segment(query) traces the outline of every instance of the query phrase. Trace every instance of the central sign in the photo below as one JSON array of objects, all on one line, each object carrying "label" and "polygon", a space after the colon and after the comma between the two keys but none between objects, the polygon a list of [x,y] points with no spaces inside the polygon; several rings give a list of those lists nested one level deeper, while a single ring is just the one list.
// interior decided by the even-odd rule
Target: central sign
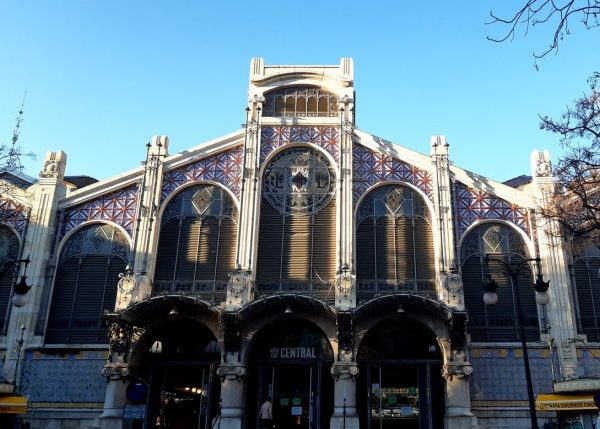
[{"label": "central sign", "polygon": [[270,355],[271,359],[313,359],[318,358],[314,347],[270,347]]}]

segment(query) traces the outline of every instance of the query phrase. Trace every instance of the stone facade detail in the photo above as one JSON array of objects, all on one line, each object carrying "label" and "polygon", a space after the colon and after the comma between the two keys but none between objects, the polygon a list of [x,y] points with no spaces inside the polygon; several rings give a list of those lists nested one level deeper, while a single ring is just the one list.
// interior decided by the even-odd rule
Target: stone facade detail
[{"label": "stone facade detail", "polygon": [[246,377],[246,367],[239,365],[235,365],[221,364],[217,369],[217,375],[223,379],[230,380],[240,380]]}]

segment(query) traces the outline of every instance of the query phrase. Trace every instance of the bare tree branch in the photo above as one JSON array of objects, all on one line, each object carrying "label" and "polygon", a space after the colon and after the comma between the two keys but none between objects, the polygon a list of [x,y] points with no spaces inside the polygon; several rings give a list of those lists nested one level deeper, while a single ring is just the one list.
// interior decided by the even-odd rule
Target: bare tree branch
[{"label": "bare tree branch", "polygon": [[490,10],[491,21],[486,24],[500,24],[508,28],[504,34],[497,37],[487,36],[488,40],[499,43],[513,39],[519,26],[525,26],[524,34],[527,35],[531,27],[544,24],[555,28],[551,37],[551,42],[547,48],[532,54],[536,58],[542,58],[552,51],[558,52],[559,45],[565,35],[570,35],[570,25],[574,20],[578,20],[586,30],[600,26],[600,0],[563,0],[559,1],[547,0],[527,0],[524,5],[508,18],[503,18]]}]

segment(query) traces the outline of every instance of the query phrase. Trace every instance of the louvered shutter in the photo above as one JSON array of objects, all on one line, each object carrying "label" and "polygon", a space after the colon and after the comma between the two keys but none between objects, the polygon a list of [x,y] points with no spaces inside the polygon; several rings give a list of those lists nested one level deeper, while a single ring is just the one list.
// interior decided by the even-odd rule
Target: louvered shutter
[{"label": "louvered shutter", "polygon": [[600,280],[598,280],[598,273],[600,269],[600,258],[582,258],[575,263],[574,268],[575,282],[579,317],[580,333],[587,335],[589,341],[600,341]]}]

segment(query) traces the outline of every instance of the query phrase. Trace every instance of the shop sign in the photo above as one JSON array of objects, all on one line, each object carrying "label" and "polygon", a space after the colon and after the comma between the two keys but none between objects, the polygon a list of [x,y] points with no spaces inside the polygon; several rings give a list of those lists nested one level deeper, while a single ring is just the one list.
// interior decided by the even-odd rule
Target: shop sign
[{"label": "shop sign", "polygon": [[0,414],[18,414],[25,413],[27,409],[27,397],[21,396],[5,396],[0,398]]},{"label": "shop sign", "polygon": [[315,359],[317,356],[314,347],[270,347],[270,355],[271,359]]},{"label": "shop sign", "polygon": [[123,420],[142,420],[145,418],[146,410],[146,404],[127,404],[124,409]]}]

